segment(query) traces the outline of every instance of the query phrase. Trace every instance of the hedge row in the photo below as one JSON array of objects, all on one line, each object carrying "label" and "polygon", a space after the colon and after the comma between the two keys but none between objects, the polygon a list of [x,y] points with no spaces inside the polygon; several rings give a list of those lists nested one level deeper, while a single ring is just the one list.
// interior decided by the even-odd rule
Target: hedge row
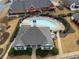
[{"label": "hedge row", "polygon": [[64,20],[64,17],[58,15],[59,20],[64,24],[65,28],[64,33],[68,31],[70,29],[70,25],[66,20],[65,18]]},{"label": "hedge row", "polygon": [[[31,55],[32,53],[32,48],[28,48],[27,50],[16,50],[12,47],[10,51],[9,52],[9,56],[13,56],[22,55]],[[48,55],[50,51],[52,54],[52,55],[56,55],[60,53],[59,52],[58,49],[54,47],[52,50],[41,50],[41,48],[37,49],[36,51],[36,55],[42,57],[44,57]]]},{"label": "hedge row", "polygon": [[41,50],[40,48],[36,50],[36,55],[39,56],[44,57],[48,55],[50,51],[52,55],[58,55],[59,54],[59,50],[58,49],[54,47],[52,50]]},{"label": "hedge row", "polygon": [[46,50],[41,50],[40,48],[36,50],[36,55],[39,56],[43,57],[49,54],[47,53],[50,51]]},{"label": "hedge row", "polygon": [[32,48],[27,48],[27,50],[16,50],[12,47],[10,51],[9,52],[9,56],[13,56],[22,55],[31,55],[32,53]]}]

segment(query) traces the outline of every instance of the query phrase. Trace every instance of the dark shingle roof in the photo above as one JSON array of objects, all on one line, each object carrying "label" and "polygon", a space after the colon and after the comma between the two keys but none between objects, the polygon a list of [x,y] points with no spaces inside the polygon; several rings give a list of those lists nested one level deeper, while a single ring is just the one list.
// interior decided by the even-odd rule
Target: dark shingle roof
[{"label": "dark shingle roof", "polygon": [[15,11],[18,12],[24,12],[25,8],[26,10],[29,9],[31,7],[40,8],[44,7],[48,7],[51,3],[51,1],[49,0],[14,0],[11,6],[11,8],[15,13]]},{"label": "dark shingle roof", "polygon": [[73,14],[72,17],[74,17],[75,20],[79,20],[79,13],[75,13],[77,14]]},{"label": "dark shingle roof", "polygon": [[[28,29],[25,27],[20,29],[19,32],[15,40],[14,46],[21,43],[22,45],[45,45],[45,44],[54,44],[52,43],[52,38],[51,37],[50,29],[48,27],[40,27],[39,29],[38,27],[30,27],[30,28],[28,28]],[[24,29],[27,29],[27,30],[24,30]],[[22,31],[23,30],[23,31]],[[23,32],[24,31],[24,32]]]}]

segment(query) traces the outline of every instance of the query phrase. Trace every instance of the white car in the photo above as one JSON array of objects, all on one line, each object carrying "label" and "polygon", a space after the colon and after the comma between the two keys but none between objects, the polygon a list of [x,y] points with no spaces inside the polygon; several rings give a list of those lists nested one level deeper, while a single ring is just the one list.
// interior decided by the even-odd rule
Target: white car
[{"label": "white car", "polygon": [[70,8],[72,11],[79,10],[79,5],[76,5],[74,2],[70,7]]}]

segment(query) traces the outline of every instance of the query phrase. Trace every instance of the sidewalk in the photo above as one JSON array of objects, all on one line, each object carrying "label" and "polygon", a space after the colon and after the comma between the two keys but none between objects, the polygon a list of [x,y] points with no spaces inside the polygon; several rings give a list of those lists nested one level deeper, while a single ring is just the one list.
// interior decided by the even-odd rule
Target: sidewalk
[{"label": "sidewalk", "polygon": [[15,41],[13,41],[7,51],[3,58],[3,59],[7,59],[8,54],[14,42]]},{"label": "sidewalk", "polygon": [[33,48],[32,52],[31,59],[36,59],[36,48]]},{"label": "sidewalk", "polygon": [[62,45],[61,44],[61,40],[59,32],[58,31],[56,35],[57,35],[58,44],[59,52],[60,55],[63,54]]}]

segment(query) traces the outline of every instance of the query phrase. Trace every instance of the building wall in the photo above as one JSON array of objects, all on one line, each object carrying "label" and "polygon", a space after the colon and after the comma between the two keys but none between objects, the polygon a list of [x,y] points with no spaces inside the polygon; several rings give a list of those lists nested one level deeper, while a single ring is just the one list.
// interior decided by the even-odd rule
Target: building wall
[{"label": "building wall", "polygon": [[26,50],[28,48],[25,46],[15,46],[15,48],[14,46],[15,50]]},{"label": "building wall", "polygon": [[43,50],[50,50],[54,47],[50,46],[40,46],[35,45],[31,46],[27,47],[29,46],[14,46],[15,50],[25,50],[30,47],[31,48],[41,48]]}]

